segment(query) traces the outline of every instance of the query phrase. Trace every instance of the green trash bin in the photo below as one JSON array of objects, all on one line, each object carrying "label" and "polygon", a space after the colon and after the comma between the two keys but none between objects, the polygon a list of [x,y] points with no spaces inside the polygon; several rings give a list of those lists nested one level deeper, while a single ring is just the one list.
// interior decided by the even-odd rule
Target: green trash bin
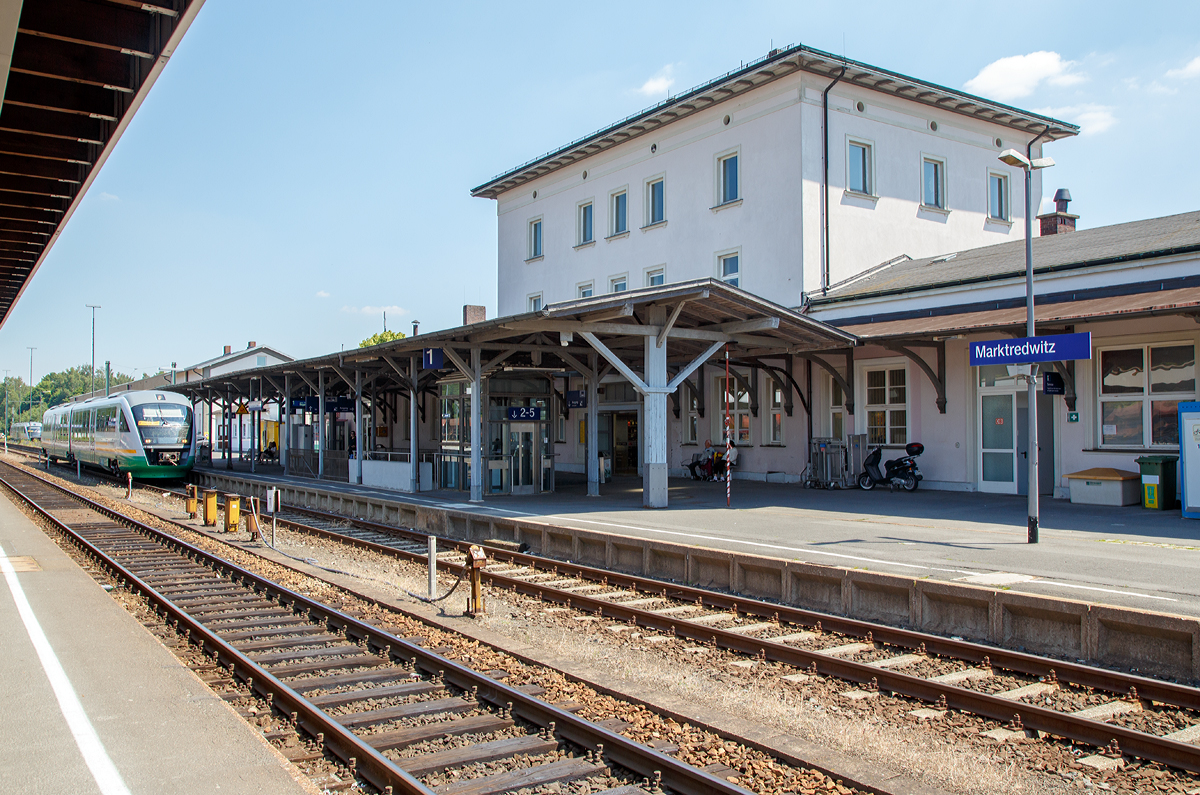
[{"label": "green trash bin", "polygon": [[1134,459],[1140,467],[1142,483],[1143,508],[1162,510],[1176,507],[1176,464],[1179,456],[1165,455],[1150,455]]}]

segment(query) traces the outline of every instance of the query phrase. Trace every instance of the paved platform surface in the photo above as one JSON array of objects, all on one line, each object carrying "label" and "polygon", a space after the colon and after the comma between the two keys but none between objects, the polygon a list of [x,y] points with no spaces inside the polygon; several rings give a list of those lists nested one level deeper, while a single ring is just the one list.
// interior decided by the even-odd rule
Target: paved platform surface
[{"label": "paved platform surface", "polygon": [[[588,498],[582,477],[559,474],[554,495],[488,497],[482,505],[469,505],[465,491],[438,491],[414,495],[297,477],[295,481],[394,499],[539,520],[585,529],[875,571],[966,582],[1059,597],[1200,617],[1200,521],[1184,519],[1178,511],[1074,505],[1062,500],[1042,499],[1040,544],[1026,544],[1026,498],[1017,496],[951,492],[827,491],[734,479],[732,508],[725,508],[725,484],[671,478],[668,509],[648,510],[641,508],[641,478],[618,478],[601,486],[601,498]],[[281,468],[259,466],[256,479],[282,480]],[[249,475],[248,468],[239,464],[236,474]]]},{"label": "paved platform surface", "polygon": [[[274,751],[24,515],[6,498],[0,498],[0,546],[15,570],[19,588],[63,675],[55,688],[18,607],[18,599],[4,574],[0,574],[0,749],[0,792],[45,793],[83,795],[229,793],[295,793],[316,792],[294,780],[282,757]],[[73,692],[98,743],[87,743],[90,766],[74,736],[80,724],[71,724],[59,702],[64,681],[68,693]],[[105,774],[105,760],[112,764]]]}]

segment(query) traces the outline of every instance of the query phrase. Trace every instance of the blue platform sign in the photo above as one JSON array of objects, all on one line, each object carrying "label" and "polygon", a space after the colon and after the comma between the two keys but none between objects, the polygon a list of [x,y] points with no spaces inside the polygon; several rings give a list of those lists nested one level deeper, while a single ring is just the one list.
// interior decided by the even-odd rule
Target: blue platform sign
[{"label": "blue platform sign", "polygon": [[291,402],[293,413],[305,412],[316,413],[319,411],[319,398],[316,396],[308,396],[306,397],[293,398]]},{"label": "blue platform sign", "polygon": [[422,369],[435,370],[441,370],[444,366],[444,357],[443,350],[439,348],[430,348],[422,350]]},{"label": "blue platform sign", "polygon": [[1091,358],[1091,345],[1090,332],[970,343],[970,366],[1005,364],[1026,364],[1042,362],[1077,360],[1087,360]]},{"label": "blue platform sign", "polygon": [[566,401],[566,406],[568,409],[587,408],[587,396],[586,391],[580,390],[575,391],[567,391],[565,395]]},{"label": "blue platform sign", "polygon": [[537,407],[508,407],[507,412],[508,421],[536,421],[541,419],[541,409]]}]

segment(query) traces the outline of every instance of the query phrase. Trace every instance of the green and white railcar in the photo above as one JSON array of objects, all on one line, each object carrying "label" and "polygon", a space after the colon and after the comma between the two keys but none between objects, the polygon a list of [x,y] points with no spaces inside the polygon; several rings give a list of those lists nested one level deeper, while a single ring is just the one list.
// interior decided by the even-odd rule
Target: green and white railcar
[{"label": "green and white railcar", "polygon": [[135,391],[58,406],[46,411],[43,418],[42,447],[51,461],[79,462],[118,474],[130,473],[138,479],[181,478],[189,473],[195,462],[195,444],[192,406],[181,395],[161,391]]}]

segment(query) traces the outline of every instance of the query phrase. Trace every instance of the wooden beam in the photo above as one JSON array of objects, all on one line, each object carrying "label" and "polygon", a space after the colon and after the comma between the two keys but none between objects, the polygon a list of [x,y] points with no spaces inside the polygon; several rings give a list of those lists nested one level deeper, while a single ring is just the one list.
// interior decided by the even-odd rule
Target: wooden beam
[{"label": "wooden beam", "polygon": [[664,344],[669,333],[680,314],[684,306],[688,302],[684,301],[680,301],[675,306],[666,323],[658,335],[656,341],[656,346],[661,348]]}]

